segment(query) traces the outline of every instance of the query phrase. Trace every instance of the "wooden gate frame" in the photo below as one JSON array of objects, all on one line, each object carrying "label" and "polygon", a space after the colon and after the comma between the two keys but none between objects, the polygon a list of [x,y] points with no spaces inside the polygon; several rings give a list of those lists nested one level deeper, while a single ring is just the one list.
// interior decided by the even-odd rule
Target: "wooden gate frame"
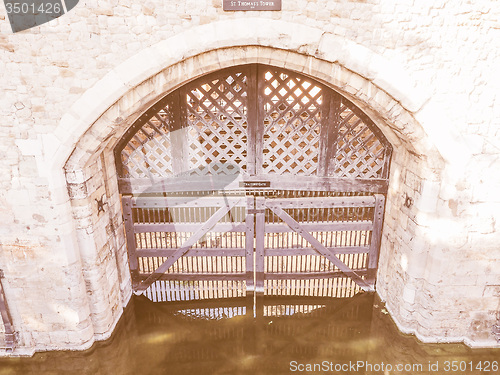
[{"label": "wooden gate frame", "polygon": [[[253,290],[253,270],[253,252],[253,214],[247,209],[245,224],[237,225],[218,222],[234,207],[251,207],[253,203],[253,197],[234,197],[230,196],[218,197],[205,197],[197,199],[197,205],[202,208],[204,203],[221,206],[214,214],[200,226],[196,224],[175,223],[171,224],[140,224],[134,223],[132,209],[139,204],[144,208],[186,207],[188,201],[193,198],[179,197],[137,197],[123,196],[122,199],[129,260],[135,292],[143,292],[155,281],[161,277],[176,261],[189,252],[194,256],[213,256],[228,255],[245,256],[245,261],[247,272],[243,275],[237,273],[215,274],[201,274],[185,275],[186,279],[192,278],[219,279],[245,279],[247,284],[247,289]],[[241,231],[243,228],[247,234],[245,248],[241,251],[236,250],[230,251],[224,251],[214,254],[213,250],[191,249],[199,240],[210,231]],[[148,231],[161,232],[170,232],[176,229],[180,231],[191,231],[195,232],[178,248],[172,249],[137,250],[135,234]],[[141,281],[138,272],[139,267],[136,259],[141,256],[168,257],[151,275]],[[221,200],[225,204],[220,204]]]},{"label": "wooden gate frame", "polygon": [[[275,250],[266,250],[264,244],[264,237],[266,233],[274,233],[288,230],[281,224],[266,224],[265,219],[266,208],[270,210],[283,220],[290,230],[297,233],[310,244],[316,253],[326,258],[338,268],[341,273],[349,277],[365,291],[374,291],[379,252],[385,197],[381,194],[376,194],[372,196],[348,197],[308,198],[266,199],[262,197],[256,197],[256,263],[255,267],[256,277],[256,291],[264,291],[264,280],[274,278],[270,275],[265,273],[265,267],[264,260],[266,256],[279,255],[285,255]],[[372,222],[349,222],[302,224],[293,219],[285,210],[296,208],[338,208],[341,207],[374,207],[374,218]],[[334,231],[337,230],[369,230],[372,234],[369,248],[359,247],[338,247],[329,249],[314,237],[310,232],[319,231]],[[340,260],[336,255],[349,253],[354,254],[368,253],[367,269],[365,273],[365,279]],[[295,273],[288,275],[281,274],[278,278],[283,279],[287,276],[296,279],[304,276],[308,278],[315,275],[299,275]],[[300,253],[291,251],[287,255],[296,255]],[[337,276],[333,274],[320,276]],[[317,206],[320,199],[322,204]]]},{"label": "wooden gate frame", "polygon": [[[142,293],[154,282],[160,278],[176,261],[190,252],[190,256],[216,256],[233,255],[245,257],[245,273],[189,274],[177,275],[175,279],[205,279],[246,280],[246,293],[264,294],[264,281],[275,279],[303,279],[348,276],[364,291],[374,291],[385,199],[381,193],[370,196],[297,198],[270,198],[249,196],[243,197],[224,196],[198,198],[195,204],[199,207],[217,205],[218,210],[202,224],[176,223],[150,223],[146,224],[134,223],[132,207],[154,208],[191,207],[188,202],[193,198],[179,197],[134,197],[126,196],[122,197],[128,251],[135,292]],[[265,248],[264,241],[266,233],[282,233],[292,231],[297,233],[311,245],[312,250],[305,252],[318,254],[329,260],[338,270],[333,272],[300,274],[294,273],[274,275],[265,271],[265,257],[276,255],[303,255],[305,249],[292,249],[285,251]],[[307,208],[351,208],[374,208],[373,220],[357,222],[334,222],[300,223],[285,211],[286,209]],[[172,232],[176,231],[194,233],[177,248],[160,248],[136,250],[136,233],[155,232]],[[369,247],[359,246],[338,246],[329,249],[310,233],[312,232],[353,231],[362,230],[371,232]],[[209,231],[223,232],[236,231],[245,232],[245,249],[220,249],[216,252],[212,249],[191,249]],[[144,279],[140,278],[137,258],[146,256],[163,257],[168,258]],[[338,254],[368,254],[367,269],[360,273],[352,269],[338,258]],[[246,207],[245,223],[218,223],[234,207]],[[266,209],[278,216],[284,222],[279,224],[266,224]]]},{"label": "wooden gate frame", "polygon": [[[359,193],[363,195],[351,201],[362,203],[368,199],[375,212],[372,223],[369,227],[372,235],[366,270],[363,275],[352,270],[308,231],[310,224],[299,223],[285,211],[286,201],[246,198],[244,204],[247,209],[245,224],[246,231],[255,230],[248,238],[245,250],[247,290],[262,291],[265,274],[261,260],[265,259],[267,250],[262,245],[263,238],[273,226],[265,223],[266,210],[278,216],[288,227],[311,245],[313,253],[324,257],[334,264],[340,272],[349,276],[364,290],[373,290],[379,251],[385,198],[387,192],[392,146],[371,119],[352,103],[334,90],[307,76],[281,68],[257,64],[247,64],[227,68],[196,79],[180,87],[160,100],[147,110],[128,130],[115,148],[115,159],[122,202],[131,271],[136,291],[142,291],[180,258],[192,254],[214,256],[205,250],[191,248],[198,240],[215,227],[221,227],[219,220],[231,210],[231,206],[221,207],[180,247],[175,249],[137,250],[135,246],[135,233],[143,225],[134,223],[132,211],[142,193],[166,195],[170,193],[233,190],[245,194],[248,187],[264,186],[259,190],[320,192]],[[137,258],[138,254],[169,258],[144,280],[139,280]],[[221,187],[221,177],[210,173],[205,162],[220,165],[226,172],[232,168],[231,163],[240,171],[243,179],[229,178]],[[202,275],[206,278],[243,277],[240,275]],[[153,224],[157,231],[167,231],[170,224]],[[157,201],[165,198],[146,198],[155,205],[168,203]],[[256,241],[256,264],[253,258],[253,237]],[[344,249],[362,254],[366,249]],[[303,197],[302,204],[314,202]],[[329,197],[327,202],[343,202]],[[367,198],[366,194],[373,194],[372,198]]]}]

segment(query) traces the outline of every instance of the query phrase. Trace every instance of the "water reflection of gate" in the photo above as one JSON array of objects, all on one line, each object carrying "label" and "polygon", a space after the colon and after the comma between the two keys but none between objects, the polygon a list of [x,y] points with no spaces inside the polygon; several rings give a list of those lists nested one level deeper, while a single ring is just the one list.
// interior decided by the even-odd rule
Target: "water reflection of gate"
[{"label": "water reflection of gate", "polygon": [[162,363],[174,373],[187,373],[195,367],[206,369],[206,374],[216,370],[225,374],[223,367],[227,365],[229,371],[232,366],[244,371],[246,360],[248,373],[272,369],[274,373],[289,373],[289,364],[291,360],[302,361],[326,360],[333,361],[364,360],[368,352],[368,347],[358,344],[364,340],[369,341],[373,300],[374,294],[359,294],[351,298],[305,297],[269,297],[261,308],[257,308],[256,319],[251,311],[256,308],[252,298],[212,301],[187,301],[153,304],[146,300],[139,302],[136,306],[138,330],[144,332],[142,327],[147,328],[156,337],[162,337],[162,331],[170,335],[168,350],[164,351]]},{"label": "water reflection of gate", "polygon": [[299,196],[286,197],[281,191],[273,194],[261,195],[180,196],[123,198],[131,268],[136,291],[143,292],[153,301],[170,301],[243,297],[254,293],[268,295],[350,297],[362,290],[373,290],[380,238],[384,199],[383,195],[343,196],[310,196],[312,192]]},{"label": "water reflection of gate", "polygon": [[[288,361],[295,360],[305,363],[321,360],[342,363],[359,360],[374,363],[393,363],[424,364],[424,371],[417,373],[424,375],[437,375],[435,371],[425,370],[426,364],[440,362],[440,369],[449,360],[478,363],[495,360],[500,357],[500,349],[472,349],[462,344],[423,344],[413,336],[401,334],[376,297],[372,306],[371,300],[372,294],[365,293],[350,299],[344,299],[345,309],[336,309],[341,301],[334,298],[309,300],[286,297],[267,297],[259,319],[252,318],[252,298],[215,300],[186,301],[163,303],[152,303],[143,297],[134,297],[111,340],[99,343],[89,352],[50,352],[37,354],[32,358],[0,358],[0,372],[28,375],[63,374],[70,372],[81,375],[107,375],[111,374],[130,375],[154,375],[167,372],[171,374],[291,374]],[[478,370],[468,369],[462,375],[478,375]],[[278,315],[287,311],[296,311],[293,315]],[[232,310],[234,319],[224,319]],[[361,368],[356,374],[364,374]],[[350,373],[333,371],[328,373]],[[302,336],[305,331],[310,336]]]}]

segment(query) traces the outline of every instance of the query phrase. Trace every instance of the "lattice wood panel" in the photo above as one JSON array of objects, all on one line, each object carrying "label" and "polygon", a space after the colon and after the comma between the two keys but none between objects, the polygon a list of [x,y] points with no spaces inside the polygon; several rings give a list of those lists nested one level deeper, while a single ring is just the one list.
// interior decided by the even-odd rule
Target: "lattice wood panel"
[{"label": "lattice wood panel", "polygon": [[360,118],[346,102],[342,101],[340,105],[340,110],[336,144],[336,152],[334,156],[334,167],[333,174],[338,177],[361,178],[384,178],[386,162],[386,147],[381,141],[368,124]]},{"label": "lattice wood panel", "polygon": [[172,124],[172,103],[168,103],[156,113],[141,127],[136,132],[125,146],[121,152],[121,160],[123,167],[123,173],[130,178],[145,178],[166,177],[173,174],[173,166],[172,143],[170,137],[170,131]]},{"label": "lattice wood panel", "polygon": [[247,75],[242,72],[237,72],[211,79],[186,90],[187,108],[187,124],[189,128],[187,135],[189,168],[192,174],[237,174],[241,170],[245,170],[247,166],[247,88]]},{"label": "lattice wood panel", "polygon": [[121,178],[136,179],[152,179],[177,175],[235,175],[241,173],[249,175],[274,175],[297,176],[297,180],[309,177],[318,178],[327,177],[356,180],[387,180],[392,147],[372,121],[350,102],[335,92],[307,77],[281,69],[262,66],[242,66],[221,71],[199,79],[175,91],[151,108],[131,129],[119,147],[119,161],[117,167]]},{"label": "lattice wood panel", "polygon": [[309,80],[277,70],[267,70],[263,75],[263,80],[259,83],[264,105],[264,116],[263,163],[262,168],[264,173],[269,173],[303,175],[315,175],[317,170],[320,142],[322,88],[314,84]]}]

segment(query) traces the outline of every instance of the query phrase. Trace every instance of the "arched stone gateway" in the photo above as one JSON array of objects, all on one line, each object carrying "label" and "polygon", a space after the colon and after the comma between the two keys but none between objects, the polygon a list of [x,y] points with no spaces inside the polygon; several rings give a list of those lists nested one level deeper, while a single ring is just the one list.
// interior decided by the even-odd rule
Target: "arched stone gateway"
[{"label": "arched stone gateway", "polygon": [[[285,22],[247,18],[243,20],[226,21],[198,27],[156,44],[117,67],[83,95],[66,114],[55,134],[54,147],[46,162],[51,171],[64,167],[75,228],[65,228],[67,248],[78,248],[80,253],[72,255],[82,263],[82,277],[88,292],[89,329],[88,342],[109,336],[132,292],[133,286],[127,253],[127,237],[122,216],[128,210],[120,198],[140,188],[141,181],[119,180],[128,177],[145,177],[163,192],[168,192],[169,178],[165,173],[180,177],[192,170],[195,176],[210,170],[208,166],[238,171],[223,183],[224,187],[241,187],[240,182],[296,183],[295,191],[306,181],[345,178],[327,174],[328,164],[293,164],[292,159],[270,159],[271,139],[251,134],[251,119],[234,118],[232,130],[247,131],[246,144],[253,138],[255,147],[243,152],[245,144],[231,143],[222,164],[216,157],[208,161],[195,150],[206,152],[208,143],[220,145],[220,141],[208,135],[218,131],[205,132],[202,127],[186,126],[184,121],[165,124],[165,117],[180,115],[161,111],[175,95],[196,85],[199,79],[228,70],[260,65],[304,79],[341,100],[379,139],[393,146],[390,172],[386,169],[370,189],[337,189],[331,183],[322,191],[333,191],[332,196],[349,190],[385,195],[385,215],[380,241],[380,256],[376,287],[377,291],[387,302],[387,307],[402,330],[416,333],[421,339],[438,340],[448,335],[444,330],[439,331],[440,322],[415,312],[415,303],[426,304],[439,289],[435,284],[425,265],[427,259],[435,261],[429,250],[441,237],[437,228],[444,223],[436,212],[444,169],[462,163],[466,156],[453,134],[429,98],[416,91],[401,69],[365,48],[316,29]],[[183,161],[180,165],[168,162],[162,149],[161,164],[144,163],[140,152],[119,143],[134,134],[138,136],[137,144],[147,153],[147,143],[172,138],[191,139],[195,149],[169,148],[173,160]],[[313,154],[305,153],[300,161],[321,159],[328,151],[322,134],[310,130]],[[122,149],[136,165],[130,176],[116,168],[115,160],[120,161]],[[198,95],[210,93],[209,89],[203,93],[195,91],[180,107],[187,111],[196,102],[201,106]],[[301,173],[289,174],[299,178],[287,179],[280,169],[286,165],[291,169],[302,168]],[[153,114],[160,114],[156,125],[164,127],[158,132],[145,122]],[[463,340],[468,335],[466,326],[453,333],[453,340]],[[59,187],[59,175],[49,172],[49,182]],[[211,107],[205,107],[206,114],[198,119],[212,118]],[[450,241],[462,240],[458,231],[450,235]],[[136,123],[150,135],[145,143],[145,132],[137,132]],[[239,205],[264,204],[255,199],[251,204],[245,200]],[[61,206],[66,203],[66,192],[61,192]],[[252,215],[259,215],[264,207],[256,207]],[[246,215],[242,215],[237,223],[246,224]],[[177,159],[173,156],[177,152],[189,157]],[[114,150],[120,150],[120,158],[115,158]],[[256,159],[267,154],[268,161]],[[326,116],[315,119],[321,124]],[[247,248],[240,243],[237,251]],[[263,169],[269,178],[262,178]],[[208,128],[211,123],[200,121]]]},{"label": "arched stone gateway", "polygon": [[[497,346],[500,304],[500,240],[499,155],[497,63],[500,39],[495,35],[498,9],[491,0],[434,2],[388,1],[284,1],[281,11],[225,11],[222,0],[121,2],[103,0],[96,6],[78,6],[66,15],[27,32],[12,34],[6,19],[0,43],[2,84],[0,119],[0,357],[6,347],[20,351],[85,348],[111,334],[134,290],[149,277],[147,272],[132,281],[133,257],[129,260],[126,239],[145,223],[133,223],[134,230],[125,231],[128,196],[131,205],[146,203],[144,189],[152,192],[155,186],[172,203],[172,179],[199,182],[197,189],[209,193],[202,198],[242,198],[228,222],[222,222],[242,241],[226,243],[223,235],[206,241],[200,251],[226,249],[232,244],[238,276],[246,291],[290,284],[290,280],[259,279],[259,285],[246,288],[247,237],[266,252],[288,245],[256,238],[294,238],[287,244],[296,245],[304,237],[284,223],[282,209],[303,229],[322,214],[336,226],[347,209],[304,207],[306,222],[290,208],[266,206],[282,199],[307,200],[329,204],[350,190],[365,197],[382,194],[385,204],[376,279],[360,268],[353,269],[346,257],[359,256],[360,244],[353,240],[358,254],[334,254],[380,295],[399,328],[426,341],[466,342],[470,346]],[[182,101],[186,115],[172,111],[173,120],[157,131],[146,124],[137,144],[152,134],[143,151],[156,141],[176,141],[182,148],[155,148],[145,164],[139,153],[124,149],[137,166],[130,177],[116,165],[115,151],[126,135],[157,102],[168,109],[168,100],[203,80],[221,73],[259,65],[309,82],[343,103],[393,147],[390,168],[386,176],[354,176],[334,168],[336,160],[328,138],[320,129],[337,129],[335,102],[322,100],[306,111],[314,122],[289,114],[294,129],[269,128],[273,115],[257,119],[258,110],[231,116],[241,108],[222,107],[224,131],[207,123],[216,106],[208,107],[199,130],[187,124],[188,101]],[[247,236],[247,216],[264,229]],[[169,208],[167,217],[177,229],[183,218]],[[322,258],[306,239],[303,248],[315,253],[289,256]],[[251,86],[241,99],[261,105]],[[344,277],[334,269],[324,268],[330,263],[318,263],[319,272]],[[287,272],[265,276],[289,278],[298,272]],[[194,91],[193,104],[209,91]],[[208,191],[200,184],[210,177],[214,183]],[[304,131],[305,145],[293,136]],[[142,172],[149,184],[140,189]],[[339,160],[360,156],[346,153]],[[274,197],[268,192],[281,184]],[[187,205],[200,201],[190,196]],[[181,259],[193,260],[188,251]],[[262,123],[262,134],[253,132]],[[222,153],[214,155],[208,145]],[[358,218],[347,224],[360,225]],[[257,90],[259,79],[251,81]]]},{"label": "arched stone gateway", "polygon": [[257,290],[269,295],[351,296],[361,289],[374,290],[375,279],[392,147],[383,134],[369,118],[348,100],[333,90],[303,75],[272,66],[251,64],[228,68],[202,77],[174,91],[147,110],[127,131],[115,149],[116,165],[123,204],[130,266],[136,291],[143,291],[154,300],[196,299],[241,296]]},{"label": "arched stone gateway", "polygon": [[[401,203],[397,176],[405,173],[406,169],[413,169],[417,179],[432,176],[432,169],[422,163],[412,163],[408,161],[424,152],[429,156],[436,152],[428,148],[428,143],[422,141],[423,132],[402,107],[383,90],[379,89],[369,81],[335,63],[330,63],[290,51],[264,47],[249,46],[214,50],[186,58],[145,80],[137,86],[130,87],[118,85],[120,98],[104,111],[76,143],[75,148],[65,165],[67,182],[77,227],[76,232],[88,285],[92,291],[90,306],[95,338],[106,337],[117,318],[118,305],[126,303],[133,288],[131,282],[120,196],[115,166],[114,150],[126,131],[153,105],[185,83],[207,73],[234,66],[235,62],[243,64],[267,64],[295,73],[308,74],[304,77],[313,77],[318,86],[325,87],[329,92],[341,94],[348,105],[374,129],[380,128],[380,139],[387,139],[394,147],[391,172],[395,181],[392,192],[390,183],[378,181],[378,189],[365,191],[387,195],[386,210],[399,211],[396,207]],[[115,80],[110,76],[111,82],[96,85],[95,98],[90,93],[82,107],[77,103],[71,113],[84,111],[88,119],[91,112],[104,110],[102,90],[114,86]],[[390,216],[385,219],[386,243],[391,236],[398,237],[398,215],[406,215],[403,205],[399,214]],[[384,260],[384,238],[382,238],[381,268],[385,270],[392,268],[390,257]],[[97,201],[103,201],[104,212],[96,210]],[[381,180],[391,180],[386,167]],[[136,62],[134,66],[143,72],[144,66]],[[88,105],[88,100],[97,104],[98,109]],[[379,278],[379,282],[388,283],[393,281]],[[329,189],[343,191],[347,189],[335,189],[329,184]],[[357,291],[357,287],[353,285],[351,291]],[[303,175],[303,180],[312,177]],[[79,119],[79,123],[89,120]],[[434,163],[440,159],[432,158]],[[133,72],[131,65],[128,72]],[[272,166],[272,162],[264,167]],[[241,266],[238,271],[243,273]]]}]

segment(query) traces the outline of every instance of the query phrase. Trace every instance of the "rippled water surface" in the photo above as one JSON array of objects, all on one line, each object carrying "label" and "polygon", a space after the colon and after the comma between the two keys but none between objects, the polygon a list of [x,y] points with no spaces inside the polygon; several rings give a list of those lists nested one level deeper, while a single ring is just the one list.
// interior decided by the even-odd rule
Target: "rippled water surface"
[{"label": "rippled water surface", "polygon": [[178,303],[152,303],[142,297],[134,297],[112,338],[84,352],[59,352],[39,353],[31,358],[0,359],[0,375],[15,374],[204,374],[289,374],[298,373],[359,374],[500,374],[494,363],[500,360],[500,350],[484,349],[472,349],[460,344],[423,344],[411,336],[400,334],[381,303],[372,295],[361,294],[349,299],[264,299],[256,303],[248,298],[225,301]]}]

